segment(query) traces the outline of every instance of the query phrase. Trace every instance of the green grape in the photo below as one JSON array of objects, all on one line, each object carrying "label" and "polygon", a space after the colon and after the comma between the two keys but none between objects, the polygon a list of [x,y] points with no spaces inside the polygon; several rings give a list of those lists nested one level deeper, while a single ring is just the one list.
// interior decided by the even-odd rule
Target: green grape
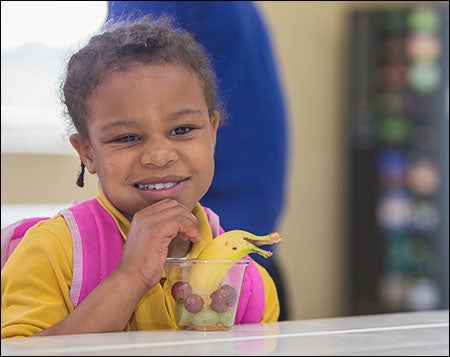
[{"label": "green grape", "polygon": [[190,312],[185,309],[183,302],[179,302],[175,304],[175,312],[176,316],[177,324],[181,326],[187,326],[191,325],[193,316],[193,313]]},{"label": "green grape", "polygon": [[217,313],[212,310],[208,308],[201,311],[193,315],[193,324],[197,326],[210,326],[217,325],[219,320],[219,317]]},{"label": "green grape", "polygon": [[219,318],[219,324],[223,326],[232,326],[234,323],[235,315],[235,311],[234,313],[233,309],[229,309],[224,312],[218,314]]}]

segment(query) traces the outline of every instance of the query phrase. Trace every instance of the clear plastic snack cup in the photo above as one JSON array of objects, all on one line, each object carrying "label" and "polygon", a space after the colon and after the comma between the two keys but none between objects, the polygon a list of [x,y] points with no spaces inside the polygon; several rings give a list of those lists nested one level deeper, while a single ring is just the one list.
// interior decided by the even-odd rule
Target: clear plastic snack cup
[{"label": "clear plastic snack cup", "polygon": [[234,323],[244,275],[250,260],[246,258],[235,260],[203,260],[187,258],[166,258],[165,268],[167,281],[171,294],[172,312],[179,328],[192,330],[205,331],[228,330]]}]

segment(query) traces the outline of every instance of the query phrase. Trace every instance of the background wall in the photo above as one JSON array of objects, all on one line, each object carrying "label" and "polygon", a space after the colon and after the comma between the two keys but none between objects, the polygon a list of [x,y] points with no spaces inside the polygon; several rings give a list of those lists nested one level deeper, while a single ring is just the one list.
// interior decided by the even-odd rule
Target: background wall
[{"label": "background wall", "polygon": [[[261,1],[260,5],[272,33],[273,43],[276,50],[283,80],[290,117],[291,161],[287,202],[279,230],[286,237],[279,247],[279,256],[288,287],[291,319],[300,319],[347,315],[346,295],[347,287],[346,227],[347,193],[346,181],[347,153],[347,123],[346,119],[349,52],[348,47],[349,30],[348,25],[348,15],[355,7],[394,6],[420,2],[393,2],[345,1],[333,2],[297,1]],[[96,178],[87,173],[85,188],[79,189],[75,183],[79,168],[79,160],[74,154],[49,155],[1,153],[1,204],[66,203],[91,197],[97,193]]]},{"label": "background wall", "polygon": [[343,2],[259,2],[271,27],[290,111],[291,163],[287,205],[280,229],[286,238],[280,245],[278,254],[287,279],[292,318],[312,318],[342,314],[345,303],[345,237],[344,233],[345,197],[344,181],[345,167],[345,120],[344,116],[346,79],[345,57],[347,50],[346,16],[349,6]]}]

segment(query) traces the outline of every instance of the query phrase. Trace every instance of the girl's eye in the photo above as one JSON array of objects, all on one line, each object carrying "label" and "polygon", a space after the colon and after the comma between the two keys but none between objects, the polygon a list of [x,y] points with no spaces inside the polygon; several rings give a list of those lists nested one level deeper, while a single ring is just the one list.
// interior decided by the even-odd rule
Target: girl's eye
[{"label": "girl's eye", "polygon": [[172,132],[171,135],[181,135],[186,134],[192,131],[194,129],[190,127],[177,127],[179,128],[175,128]]},{"label": "girl's eye", "polygon": [[139,137],[134,135],[127,135],[114,139],[115,142],[121,142],[125,143],[137,141],[139,140]]}]

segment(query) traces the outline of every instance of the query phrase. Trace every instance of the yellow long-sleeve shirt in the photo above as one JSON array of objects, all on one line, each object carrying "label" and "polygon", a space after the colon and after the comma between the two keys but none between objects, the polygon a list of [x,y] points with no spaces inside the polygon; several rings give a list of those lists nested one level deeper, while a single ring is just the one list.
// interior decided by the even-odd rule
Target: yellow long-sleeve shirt
[{"label": "yellow long-sleeve shirt", "polygon": [[[48,220],[39,223],[28,231],[25,236],[9,258],[1,273],[1,338],[30,336],[55,324],[67,317],[74,309],[70,301],[69,292],[72,280],[73,252],[70,231],[64,218],[58,214]],[[127,331],[137,330],[170,329],[177,328],[166,303],[170,297],[170,289],[163,283],[155,286],[147,292],[138,304],[128,323]],[[274,282],[265,269],[255,262],[262,277],[265,289],[265,311],[261,322],[272,322],[278,320],[279,310],[279,302]],[[207,217],[199,203],[192,211],[199,222],[201,242],[194,244],[187,257],[196,257],[201,250],[212,238],[211,232]],[[125,241],[131,222],[111,205],[100,190],[97,200],[112,215]]]}]

